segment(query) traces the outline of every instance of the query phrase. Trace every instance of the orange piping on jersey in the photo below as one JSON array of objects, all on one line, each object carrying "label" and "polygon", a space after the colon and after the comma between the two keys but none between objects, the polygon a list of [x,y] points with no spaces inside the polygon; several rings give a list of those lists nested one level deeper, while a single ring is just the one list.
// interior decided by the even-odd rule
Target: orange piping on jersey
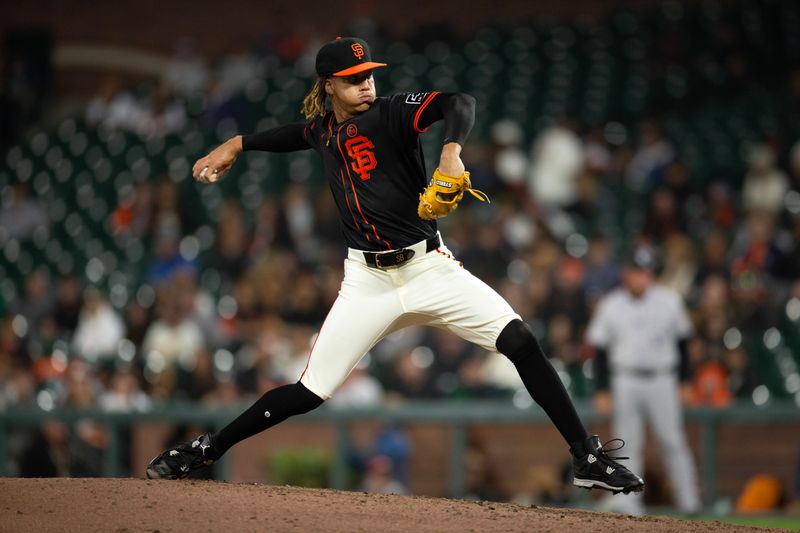
[{"label": "orange piping on jersey", "polygon": [[303,130],[303,136],[308,142],[308,135],[313,133],[314,128],[316,124],[312,121],[313,122],[309,122]]},{"label": "orange piping on jersey", "polygon": [[332,136],[332,121],[334,116],[332,113],[328,123],[329,135],[328,139],[326,143],[326,147],[328,145]]},{"label": "orange piping on jersey", "polygon": [[388,250],[392,249],[390,243],[384,239],[380,238],[374,225],[368,222],[361,209],[357,194],[350,172],[349,165],[347,164],[348,160],[341,147],[340,138],[340,134],[342,126],[341,125],[337,131],[337,146],[342,157],[342,161],[346,169],[353,193],[357,208],[365,224],[369,225],[372,229],[377,240],[382,241],[386,244]]},{"label": "orange piping on jersey", "polygon": [[418,122],[421,115],[424,110],[433,99],[433,98],[439,94],[439,93],[435,91],[430,93],[430,94],[426,99],[421,105],[414,117],[413,125],[413,129],[418,133],[423,133],[427,131],[430,126],[424,129],[419,129]]}]

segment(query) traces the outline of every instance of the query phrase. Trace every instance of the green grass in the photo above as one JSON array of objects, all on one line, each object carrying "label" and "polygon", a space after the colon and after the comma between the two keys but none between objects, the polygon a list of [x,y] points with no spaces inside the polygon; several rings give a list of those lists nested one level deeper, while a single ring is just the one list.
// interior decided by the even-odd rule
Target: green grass
[{"label": "green grass", "polygon": [[800,531],[800,517],[789,517],[769,515],[767,516],[726,516],[722,517],[708,516],[698,518],[699,520],[710,521],[718,521],[724,523],[757,527],[772,528],[778,528],[796,531]]}]

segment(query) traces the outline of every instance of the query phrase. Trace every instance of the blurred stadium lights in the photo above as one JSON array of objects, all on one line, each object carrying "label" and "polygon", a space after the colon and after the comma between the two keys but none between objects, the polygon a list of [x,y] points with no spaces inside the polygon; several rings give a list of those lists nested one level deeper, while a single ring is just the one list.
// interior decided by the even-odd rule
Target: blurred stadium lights
[{"label": "blurred stadium lights", "polygon": [[764,332],[763,339],[764,345],[770,350],[774,351],[779,347],[782,341],[782,336],[779,330],[775,327],[772,327]]},{"label": "blurred stadium lights", "polygon": [[227,320],[233,319],[236,316],[238,307],[236,301],[234,297],[229,295],[223,295],[219,300],[217,307],[217,311],[220,317]]},{"label": "blurred stadium lights", "polygon": [[727,329],[723,336],[723,342],[727,350],[733,350],[737,348],[741,345],[742,341],[742,335],[740,330],[735,327]]},{"label": "blurred stadium lights", "polygon": [[136,354],[136,345],[130,340],[126,338],[120,340],[117,347],[117,355],[121,360],[129,363],[133,361]]},{"label": "blurred stadium lights", "polygon": [[578,259],[584,257],[588,251],[589,245],[588,241],[584,235],[577,233],[572,233],[565,239],[565,251],[571,256]]},{"label": "blurred stadium lights", "polygon": [[44,389],[39,391],[36,396],[36,401],[38,406],[44,411],[52,411],[56,405],[54,397],[52,392],[48,389]]},{"label": "blurred stadium lights", "polygon": [[791,320],[795,322],[800,321],[800,298],[794,297],[789,300],[786,305],[785,309],[787,317]]},{"label": "blurred stadium lights", "polygon": [[410,356],[411,360],[416,367],[423,369],[429,368],[433,363],[435,358],[433,350],[426,346],[418,346],[411,351]]},{"label": "blurred stadium lights", "polygon": [[224,374],[229,374],[234,369],[235,359],[233,355],[230,351],[223,349],[219,349],[214,353],[213,358],[215,369]]},{"label": "blurred stadium lights", "polygon": [[28,320],[23,315],[17,314],[13,319],[11,323],[13,332],[16,336],[20,338],[24,338],[28,333],[29,328],[28,325]]},{"label": "blurred stadium lights", "polygon": [[752,399],[753,403],[757,406],[764,406],[769,402],[770,398],[770,393],[769,388],[765,385],[758,385],[753,391],[752,395]]}]

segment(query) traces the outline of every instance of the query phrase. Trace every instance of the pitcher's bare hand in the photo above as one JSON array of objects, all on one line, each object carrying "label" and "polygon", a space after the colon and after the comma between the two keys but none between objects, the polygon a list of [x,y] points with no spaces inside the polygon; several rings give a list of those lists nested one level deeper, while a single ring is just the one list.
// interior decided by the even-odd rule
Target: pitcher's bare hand
[{"label": "pitcher's bare hand", "polygon": [[197,160],[193,167],[192,173],[195,180],[202,183],[213,183],[219,181],[229,170],[242,151],[242,140],[241,136],[235,136],[215,149],[206,156]]}]

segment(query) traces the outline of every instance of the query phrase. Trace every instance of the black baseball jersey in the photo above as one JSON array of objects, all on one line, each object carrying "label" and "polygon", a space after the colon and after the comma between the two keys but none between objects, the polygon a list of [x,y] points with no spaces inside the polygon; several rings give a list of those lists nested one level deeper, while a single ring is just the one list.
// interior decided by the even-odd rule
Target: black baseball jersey
[{"label": "black baseball jersey", "polygon": [[419,135],[428,128],[420,127],[420,116],[438,92],[401,94],[376,98],[370,109],[338,124],[332,111],[309,122],[303,131],[304,138],[323,158],[324,171],[338,208],[346,242],[349,247],[364,250],[377,251],[401,248],[433,236],[437,229],[436,222],[421,220],[417,214],[420,192],[427,186],[428,178]]}]

